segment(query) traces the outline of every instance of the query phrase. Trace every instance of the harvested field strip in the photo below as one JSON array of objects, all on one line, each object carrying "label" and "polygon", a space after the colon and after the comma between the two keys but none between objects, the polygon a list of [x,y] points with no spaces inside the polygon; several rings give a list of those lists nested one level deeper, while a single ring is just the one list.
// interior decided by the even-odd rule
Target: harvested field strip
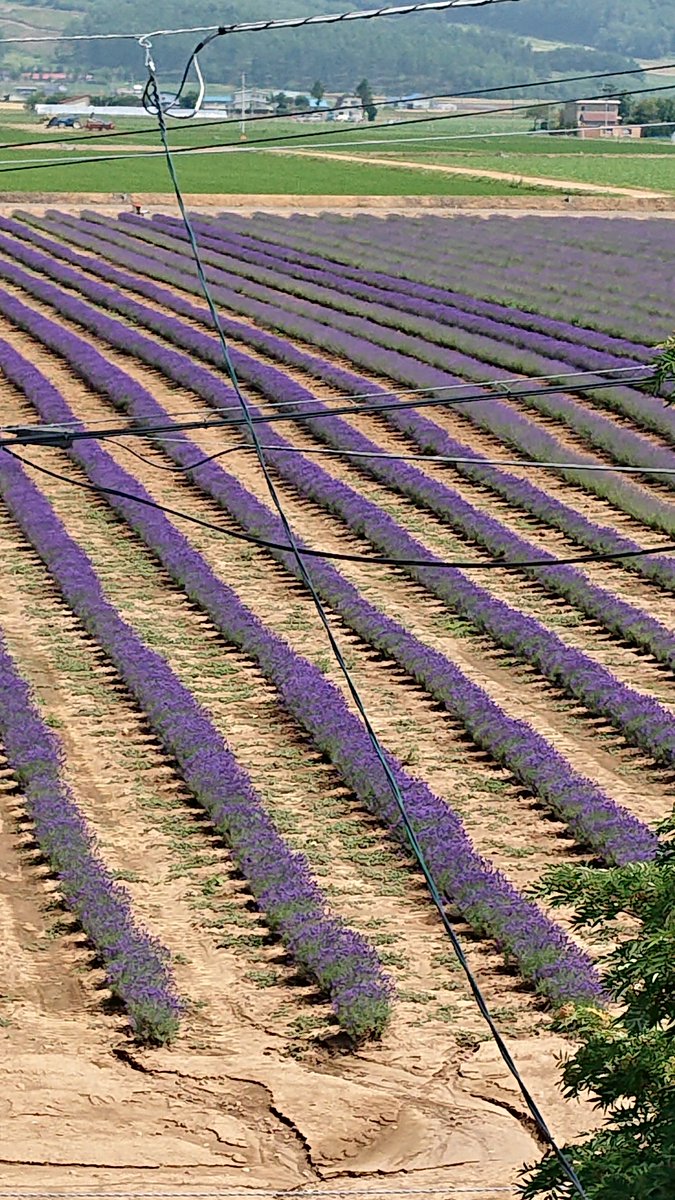
[{"label": "harvested field strip", "polygon": [[[501,690],[502,692],[499,696],[500,703],[504,694],[509,697],[510,693],[509,689],[513,690],[513,684],[508,684],[506,688]],[[148,380],[153,392],[156,396],[158,393],[158,386],[162,387],[156,382],[152,380]],[[195,449],[193,449],[188,456],[188,460],[194,461],[197,456],[201,453]],[[175,397],[173,392],[168,392],[166,388],[166,384],[164,384],[164,388],[162,389],[165,393],[169,395],[170,401],[175,403]],[[483,645],[479,642],[477,645],[477,649],[480,655],[483,655],[484,651]],[[179,405],[183,405],[187,402],[188,398],[187,396],[181,397],[179,401],[178,400]],[[147,411],[148,398],[140,401],[145,411]],[[329,590],[327,596],[329,602],[335,598],[332,593],[332,591],[329,586]],[[219,469],[211,466],[210,470],[210,474],[218,474]],[[477,664],[478,663],[470,664],[470,671],[475,671]],[[533,696],[532,700],[531,707],[536,706],[537,702],[536,698]],[[278,611],[282,611],[283,605],[281,601],[277,607]],[[586,737],[586,735],[583,731],[583,726],[581,726],[581,733],[582,739]],[[529,781],[536,783],[536,777],[532,777]],[[157,475],[152,482],[156,485],[157,483]],[[52,374],[55,368],[52,366],[50,369],[50,374]],[[169,439],[169,448],[173,440],[174,439]],[[651,816],[657,815],[652,809]],[[545,756],[550,757],[550,749]],[[180,501],[178,501],[180,507],[184,507],[180,503]],[[277,531],[271,530],[273,535]],[[273,604],[272,608],[273,612],[275,607]],[[435,613],[435,608],[432,603],[432,608],[434,608]],[[405,616],[409,615],[406,612],[404,615]],[[398,587],[400,587],[400,583],[398,583]],[[588,758],[588,754],[586,754],[586,758]],[[590,749],[590,743],[589,745],[589,751]],[[460,625],[462,624],[460,621]]]},{"label": "harvested field strip", "polygon": [[[386,982],[380,978],[376,955],[354,935],[325,914],[325,902],[300,855],[289,853],[244,774],[215,728],[159,655],[147,649],[106,600],[86,556],[55,517],[52,509],[13,459],[0,459],[0,482],[10,510],[47,564],[63,594],[108,654],[143,707],[166,748],[176,757],[188,787],[210,813],[216,827],[225,833],[270,923],[291,949],[299,965],[327,989],[342,1027],[355,1033],[354,1021],[364,1023],[359,1033],[373,1033],[387,1019]],[[309,927],[321,928],[326,950],[323,962],[315,959],[316,934],[308,935]],[[356,1008],[350,988],[363,987]],[[293,878],[293,894],[288,896],[287,873]]]},{"label": "harvested field strip", "polygon": [[[228,290],[226,300],[238,310],[252,310],[257,318],[276,329],[281,326],[294,337],[347,356],[368,369],[386,373],[406,386],[438,387],[457,384],[457,379],[417,360],[384,347],[374,350],[368,341],[301,316],[280,316],[275,305],[242,302],[237,294]],[[507,444],[530,457],[542,457],[554,460],[572,457],[575,461],[591,463],[600,461],[576,452],[570,455],[558,437],[549,434],[537,421],[496,400],[457,408],[471,424],[477,424],[481,429],[496,430]],[[561,472],[564,478],[581,485],[584,489],[612,502],[655,528],[671,531],[675,519],[668,505],[658,498],[649,488],[612,474],[599,476],[571,468]],[[328,373],[327,365],[301,353],[288,351],[291,363],[302,360],[325,378]],[[477,373],[479,378],[491,373],[498,379],[501,372],[483,365]],[[184,264],[186,270],[191,271],[187,258]],[[35,255],[27,253],[23,256],[30,260]],[[215,295],[223,291],[217,288]]]},{"label": "harvested field strip", "polygon": [[[530,904],[527,907],[529,913],[528,918],[529,923],[527,937],[531,942],[533,925],[541,929],[541,933],[536,935],[539,939],[539,947],[537,950],[537,961],[542,962],[542,952],[548,960],[553,950],[544,949],[547,937],[552,947],[551,937],[560,944],[556,950],[556,955],[559,956],[563,953],[561,939],[562,935],[560,931],[557,927],[550,926],[543,918],[536,916],[535,911]],[[490,881],[490,886],[494,894],[495,892],[498,898],[503,893],[505,901],[508,894],[508,902],[510,911],[513,912],[515,905],[516,909],[522,902],[517,898],[517,894],[507,885],[506,880],[500,881],[499,877],[495,874],[491,874],[489,868],[485,865],[481,865],[480,861],[473,856],[473,852],[467,844],[467,849],[466,853],[470,856],[470,860],[474,865],[470,868],[475,871],[477,866],[479,872],[483,872]],[[419,784],[415,785],[408,781],[402,771],[401,776],[403,786],[407,789],[409,803],[415,804],[414,793],[420,794],[420,802],[429,803],[436,805],[439,815],[434,825],[434,831],[436,834],[438,822],[443,822],[443,811],[436,799],[429,794]],[[500,929],[499,936],[509,947],[514,955],[520,956],[523,969],[527,969],[527,960],[526,956],[529,952],[527,946],[528,944],[526,940],[522,940],[522,951],[517,944],[517,934],[515,939],[510,930],[507,932],[506,928],[502,926],[498,926],[493,923],[492,927]],[[494,912],[494,919],[496,922],[499,918],[499,912],[498,907],[493,907],[493,896],[486,893],[483,888],[483,893],[481,901],[482,908],[481,910],[482,914],[481,919],[483,925],[490,929],[491,927],[489,922],[493,920],[491,913]],[[463,882],[459,890],[464,889],[463,899],[460,901],[471,913],[471,901],[466,891],[467,879],[463,876]],[[362,771],[367,758],[367,752],[364,744],[358,752],[358,770]],[[322,702],[322,711],[330,720],[330,696],[328,695]],[[444,888],[446,885],[445,880],[447,876],[447,868],[443,868],[439,865],[439,877],[443,883]],[[182,564],[181,571],[185,570],[185,566],[187,559],[187,551],[185,548],[181,553],[181,558]],[[277,639],[275,643],[276,648],[274,654],[287,653],[281,649],[281,645]],[[311,672],[310,665],[306,662],[302,668],[305,674]],[[350,753],[355,740],[357,740],[358,736],[355,728],[350,747]],[[578,975],[575,983],[575,987],[579,986],[579,980],[580,978],[584,987],[583,977]],[[316,677],[313,686],[315,690],[320,687],[318,679]],[[368,787],[372,790],[373,782],[372,770]],[[305,706],[307,703],[306,688],[304,688],[303,695]],[[286,685],[285,693],[287,703],[289,696],[288,685]],[[256,633],[262,649],[265,643],[264,640],[260,641],[260,635]],[[550,993],[551,991],[551,983],[547,982],[545,986]],[[450,841],[444,840],[443,847],[449,847]],[[265,635],[270,646],[272,649],[272,642],[269,637]],[[343,724],[347,718],[347,713],[341,719]],[[168,538],[168,527],[163,537]],[[334,732],[330,732],[334,743],[335,736]],[[196,577],[194,577],[192,583],[196,586]],[[448,814],[451,820],[456,822],[456,818],[452,817]],[[136,517],[135,524],[139,524],[139,518]],[[337,700],[333,700],[333,707],[334,709]],[[573,950],[570,946],[570,950],[565,953],[569,954]],[[428,800],[423,799],[425,795],[428,795]],[[176,540],[176,536],[172,534],[174,542]],[[458,833],[462,827],[458,825]],[[464,834],[460,832],[460,837],[464,837]],[[230,600],[231,607],[234,600]],[[234,619],[236,620],[236,614],[233,614]],[[332,724],[330,729],[333,730]],[[457,839],[455,836],[455,844]]]}]

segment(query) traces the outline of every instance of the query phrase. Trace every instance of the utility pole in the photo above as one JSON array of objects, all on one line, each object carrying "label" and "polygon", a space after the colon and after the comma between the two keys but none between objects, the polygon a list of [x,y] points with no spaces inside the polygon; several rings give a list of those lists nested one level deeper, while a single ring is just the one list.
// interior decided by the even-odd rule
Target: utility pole
[{"label": "utility pole", "polygon": [[241,135],[240,140],[247,140],[246,129],[246,77],[245,72],[242,72],[241,103]]}]

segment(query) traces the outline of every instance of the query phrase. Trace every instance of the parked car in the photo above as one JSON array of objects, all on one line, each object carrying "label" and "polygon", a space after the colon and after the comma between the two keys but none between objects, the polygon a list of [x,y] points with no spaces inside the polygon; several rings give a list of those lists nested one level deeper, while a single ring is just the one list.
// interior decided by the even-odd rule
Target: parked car
[{"label": "parked car", "polygon": [[114,122],[95,117],[87,118],[85,125],[86,130],[97,130],[95,131],[112,130],[115,128]]},{"label": "parked car", "polygon": [[80,122],[78,118],[74,116],[53,116],[47,123],[46,129],[55,128],[80,128]]}]

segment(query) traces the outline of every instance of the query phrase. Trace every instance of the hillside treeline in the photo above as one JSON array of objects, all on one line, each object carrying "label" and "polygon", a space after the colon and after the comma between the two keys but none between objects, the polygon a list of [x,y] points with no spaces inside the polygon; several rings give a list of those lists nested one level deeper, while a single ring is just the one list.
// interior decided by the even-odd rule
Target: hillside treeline
[{"label": "hillside treeline", "polygon": [[[202,55],[206,76],[215,83],[232,82],[245,70],[252,84],[263,87],[305,88],[315,79],[321,79],[328,90],[347,90],[366,75],[374,88],[397,94],[403,90],[451,92],[469,90],[479,93],[484,89],[516,82],[527,83],[566,73],[620,70],[636,65],[622,54],[574,48],[535,53],[523,40],[490,28],[465,24],[467,10],[463,10],[461,24],[455,14],[428,14],[331,27],[237,35],[220,39]],[[105,67],[141,79],[143,59],[140,49],[131,42],[82,44],[58,51],[62,61],[75,59],[86,70]],[[139,7],[135,0],[78,0],[84,15],[74,18],[67,32],[139,31]],[[278,4],[263,0],[253,6],[246,0],[224,0],[215,7],[213,0],[194,0],[189,9],[189,23],[209,25],[280,16]],[[180,70],[196,38],[157,38],[155,56],[161,77],[172,79]],[[339,9],[340,5],[319,0],[290,0],[282,15],[303,15]],[[185,6],[176,0],[163,0],[160,25],[185,25]],[[558,96],[566,93],[555,87],[543,94]],[[354,7],[370,7],[368,0],[360,0]],[[55,0],[65,7],[71,0]]]},{"label": "hillside treeline", "polygon": [[463,17],[484,27],[554,41],[579,43],[607,51],[622,53],[642,58],[661,58],[667,55],[675,55],[675,25],[673,0],[591,0],[555,0],[528,0],[527,4],[507,4],[481,9],[468,9]]}]

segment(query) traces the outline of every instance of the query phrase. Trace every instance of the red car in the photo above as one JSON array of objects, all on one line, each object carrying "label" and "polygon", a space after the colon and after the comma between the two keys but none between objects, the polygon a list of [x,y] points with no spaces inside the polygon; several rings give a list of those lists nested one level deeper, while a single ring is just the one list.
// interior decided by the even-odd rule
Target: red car
[{"label": "red car", "polygon": [[85,124],[85,129],[90,130],[102,131],[105,130],[112,130],[116,127],[112,121],[106,121],[100,118],[93,117],[88,119]]}]

